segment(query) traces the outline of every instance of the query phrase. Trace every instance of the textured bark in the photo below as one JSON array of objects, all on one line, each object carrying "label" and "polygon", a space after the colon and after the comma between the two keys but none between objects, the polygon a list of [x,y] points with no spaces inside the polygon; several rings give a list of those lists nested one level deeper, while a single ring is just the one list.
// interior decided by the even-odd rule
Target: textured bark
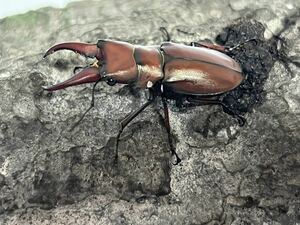
[{"label": "textured bark", "polygon": [[[243,0],[197,1],[168,0],[162,1],[116,1],[105,0],[73,3],[62,9],[45,8],[0,20],[0,224],[212,224],[296,224],[300,222],[300,155],[299,151],[300,97],[299,57],[300,53],[299,26],[299,1],[250,1]],[[49,94],[40,88],[70,78],[74,66],[85,65],[91,61],[68,51],[54,54],[42,61],[45,50],[57,42],[76,41],[96,43],[98,39],[109,38],[142,45],[158,45],[165,39],[159,27],[165,27],[169,32],[172,41],[182,43],[216,39],[221,43],[229,45],[236,44],[255,34],[261,41],[256,45],[249,45],[232,55],[242,64],[243,72],[249,76],[241,88],[223,98],[237,112],[245,115],[248,124],[240,128],[236,121],[217,106],[207,106],[178,109],[174,102],[170,102],[170,120],[177,151],[184,161],[178,166],[171,166],[167,134],[160,115],[163,111],[159,101],[140,115],[125,129],[121,139],[118,164],[114,164],[114,152],[115,138],[118,132],[118,123],[125,115],[145,102],[147,96],[141,91],[133,91],[125,86],[109,86],[104,83],[97,86],[95,107],[73,131],[69,130],[89,105],[91,98],[91,85],[75,87]]]}]

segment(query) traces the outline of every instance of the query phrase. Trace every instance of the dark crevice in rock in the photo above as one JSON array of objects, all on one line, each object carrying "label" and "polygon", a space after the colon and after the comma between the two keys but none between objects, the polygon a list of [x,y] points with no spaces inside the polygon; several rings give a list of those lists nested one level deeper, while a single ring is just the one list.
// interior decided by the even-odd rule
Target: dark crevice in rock
[{"label": "dark crevice in rock", "polygon": [[[223,32],[219,34],[216,38],[217,43],[226,46],[234,46],[253,38],[257,41],[250,42],[231,52],[230,56],[240,63],[245,79],[242,84],[233,90],[221,95],[220,98],[236,115],[243,115],[253,111],[253,109],[263,104],[265,100],[266,93],[264,90],[264,85],[275,62],[278,61],[282,63],[286,66],[294,62],[287,54],[288,50],[285,39],[279,35],[274,35],[269,41],[264,38],[265,27],[257,21],[244,18],[241,18],[231,25],[225,28]],[[203,137],[207,137],[210,130],[215,136],[223,127],[215,127],[211,124],[216,120],[218,120],[210,110],[207,110],[207,115],[205,124],[201,124],[201,130],[197,131],[197,127],[194,131],[201,133]],[[191,105],[184,104],[184,96],[172,96],[170,97],[176,99],[176,106],[180,108],[183,113],[186,108],[191,108]],[[232,113],[228,111],[224,107],[223,111],[231,115]],[[288,23],[289,27],[293,25],[293,23]],[[195,125],[194,120],[191,124]]]},{"label": "dark crevice in rock", "polygon": [[262,24],[256,21],[245,21],[241,19],[240,21],[224,29],[224,32],[219,35],[216,39],[217,42],[226,46],[234,46],[247,40],[254,38],[257,42],[250,42],[242,46],[238,49],[232,52],[232,56],[241,66],[244,74],[246,78],[239,87],[225,94],[224,93],[223,101],[238,114],[245,114],[246,112],[250,112],[264,101],[265,93],[263,87],[268,75],[276,60],[270,51],[275,43],[265,40],[264,35],[265,28]]},{"label": "dark crevice in rock", "polygon": [[[253,111],[253,109],[263,104],[265,100],[266,93],[264,90],[264,85],[275,62],[279,61],[292,73],[288,65],[292,63],[297,66],[297,62],[287,55],[288,49],[286,39],[280,36],[281,32],[277,35],[274,35],[269,41],[264,38],[265,27],[260,23],[254,20],[239,19],[236,23],[225,28],[223,32],[216,37],[216,41],[220,44],[226,46],[234,46],[247,40],[255,38],[257,42],[250,42],[242,46],[230,54],[236,61],[240,63],[246,78],[241,85],[231,91],[220,96],[222,100],[234,113],[242,115]],[[201,126],[201,131],[194,130],[200,133],[207,138],[210,131],[216,135],[221,129],[221,127],[215,129],[211,122],[217,118],[213,118],[214,113],[208,113],[205,124]],[[286,23],[285,30],[294,25],[294,23]],[[298,16],[293,17],[293,20],[298,19]],[[225,108],[224,112],[231,114]],[[179,107],[182,106],[178,100]]]}]

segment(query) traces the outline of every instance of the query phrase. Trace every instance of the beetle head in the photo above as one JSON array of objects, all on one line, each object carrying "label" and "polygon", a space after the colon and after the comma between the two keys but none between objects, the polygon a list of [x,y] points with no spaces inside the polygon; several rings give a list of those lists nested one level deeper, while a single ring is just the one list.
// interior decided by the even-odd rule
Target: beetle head
[{"label": "beetle head", "polygon": [[44,87],[45,90],[49,91],[53,91],[66,88],[70,86],[80,85],[80,84],[97,82],[100,81],[106,81],[109,85],[113,85],[116,83],[128,83],[135,80],[137,75],[137,69],[135,61],[133,57],[133,45],[123,42],[114,41],[106,40],[99,40],[97,44],[80,43],[72,42],[58,44],[52,47],[45,53],[44,58],[53,53],[59,50],[70,50],[80,54],[84,56],[97,59],[97,61],[91,65],[83,69],[78,73],[71,78],[65,81],[50,87]]}]

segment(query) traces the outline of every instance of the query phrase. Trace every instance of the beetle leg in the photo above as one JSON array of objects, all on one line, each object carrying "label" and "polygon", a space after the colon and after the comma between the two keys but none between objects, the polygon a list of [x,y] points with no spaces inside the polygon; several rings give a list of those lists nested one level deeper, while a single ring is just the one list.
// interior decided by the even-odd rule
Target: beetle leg
[{"label": "beetle leg", "polygon": [[125,127],[137,116],[145,109],[154,101],[156,96],[154,94],[152,89],[149,89],[149,97],[147,102],[145,103],[139,108],[133,111],[129,114],[120,122],[119,127],[120,127],[119,130],[116,140],[115,157],[115,163],[117,163],[118,158],[118,154],[119,140],[120,136],[122,133]]},{"label": "beetle leg", "polygon": [[226,49],[229,47],[214,44],[203,42],[191,42],[191,44],[190,45],[194,47],[202,47],[215,50],[225,53],[228,51]]},{"label": "beetle leg", "polygon": [[227,46],[223,46],[215,44],[203,42],[191,42],[191,44],[190,45],[194,47],[202,47],[206,48],[211,49],[222,52],[223,53],[231,53],[232,51],[237,49],[241,47],[247,43],[254,41],[256,43],[257,43],[257,39],[253,38],[245,41],[232,47]]},{"label": "beetle leg", "polygon": [[94,93],[95,95],[95,91],[96,85],[102,80],[99,80],[95,83],[94,84],[92,90],[92,99],[90,105],[90,107],[85,111],[77,122],[73,125],[69,131],[72,131],[75,127],[79,125],[79,124],[90,110],[94,107],[95,98]]},{"label": "beetle leg", "polygon": [[238,120],[239,126],[243,126],[245,124],[246,120],[245,118],[241,116],[236,113],[228,106],[223,102],[219,100],[215,99],[211,99],[201,98],[195,99],[187,98],[187,102],[188,101],[191,103],[196,103],[204,105],[221,105],[223,108],[224,112],[225,112],[232,116]]},{"label": "beetle leg", "polygon": [[45,52],[44,58],[53,53],[59,50],[70,50],[80,54],[87,57],[95,58],[97,59],[94,63],[84,67],[78,66],[74,68],[73,73],[77,73],[75,72],[79,69],[83,69],[82,70],[69,79],[65,81],[50,87],[43,87],[44,90],[50,91],[54,91],[66,88],[70,86],[73,86],[86,83],[91,83],[96,82],[93,86],[92,93],[92,98],[90,106],[84,113],[78,121],[74,124],[70,130],[71,131],[80,123],[85,116],[94,106],[94,98],[95,88],[98,83],[102,80],[100,73],[99,64],[98,60],[102,57],[101,50],[95,44],[68,42],[69,43],[64,43],[58,44],[52,47]]},{"label": "beetle leg", "polygon": [[180,157],[177,155],[176,150],[173,144],[171,135],[170,126],[169,117],[169,113],[166,98],[162,96],[162,101],[164,109],[164,113],[165,117],[164,118],[165,125],[168,135],[168,139],[170,147],[171,154],[174,155],[175,155],[176,159],[175,163],[172,164],[174,165],[178,165],[181,161]]},{"label": "beetle leg", "polygon": [[169,33],[165,27],[161,27],[158,29],[162,32],[164,41],[169,42],[171,41],[171,38]]},{"label": "beetle leg", "polygon": [[252,42],[252,41],[256,43],[254,44],[257,44],[257,39],[255,38],[251,38],[253,39],[249,39],[232,47],[226,47],[226,52],[228,53],[232,52],[232,51],[240,48],[247,43]]}]

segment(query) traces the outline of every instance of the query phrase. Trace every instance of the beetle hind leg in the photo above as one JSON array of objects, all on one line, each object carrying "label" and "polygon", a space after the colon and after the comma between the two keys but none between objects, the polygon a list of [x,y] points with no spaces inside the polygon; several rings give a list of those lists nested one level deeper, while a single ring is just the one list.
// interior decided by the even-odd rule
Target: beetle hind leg
[{"label": "beetle hind leg", "polygon": [[222,105],[223,109],[223,111],[235,118],[237,120],[240,127],[244,126],[246,122],[246,119],[242,116],[236,113],[232,110],[225,104],[221,102],[220,104]]},{"label": "beetle hind leg", "polygon": [[190,45],[194,47],[202,47],[218,51],[224,53],[230,54],[233,51],[240,48],[247,43],[252,42],[252,41],[256,43],[254,44],[257,44],[257,39],[253,38],[251,39],[249,39],[234,46],[231,46],[233,47],[219,45],[205,42],[191,42]]},{"label": "beetle hind leg", "polygon": [[220,105],[223,107],[223,111],[230,115],[236,119],[238,120],[239,126],[244,126],[245,122],[246,124],[246,119],[237,113],[233,111],[230,107],[223,102],[219,100],[215,99],[200,98],[198,99],[187,98],[187,101],[191,103],[203,105]]},{"label": "beetle hind leg", "polygon": [[240,48],[246,44],[250,42],[255,42],[255,46],[257,44],[257,40],[256,38],[252,38],[250,39],[249,39],[236,45],[232,47],[226,47],[226,52],[228,53],[232,52],[232,51]]},{"label": "beetle hind leg", "polygon": [[190,45],[194,47],[202,47],[218,51],[225,53],[227,52],[228,47],[215,44],[204,42],[191,42]]}]

